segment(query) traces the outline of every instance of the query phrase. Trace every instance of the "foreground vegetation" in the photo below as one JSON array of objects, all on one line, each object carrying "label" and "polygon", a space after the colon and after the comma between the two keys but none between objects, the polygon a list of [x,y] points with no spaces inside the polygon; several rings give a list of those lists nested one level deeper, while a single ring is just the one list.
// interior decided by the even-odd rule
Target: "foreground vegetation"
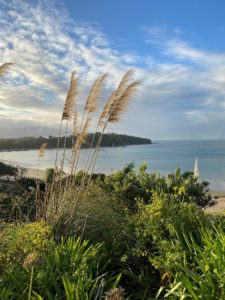
[{"label": "foreground vegetation", "polygon": [[[72,74],[70,87],[62,114],[58,143],[58,148],[62,129],[68,130],[68,123],[73,119],[73,143],[69,172],[65,177],[64,168],[67,134],[64,138],[64,152],[58,168],[58,153],[55,168],[48,171],[45,183],[20,178],[13,184],[9,182],[2,184],[0,194],[1,213],[0,250],[0,299],[35,299],[40,300],[65,299],[69,300],[128,299],[224,299],[225,261],[225,221],[223,216],[208,217],[204,213],[203,208],[214,203],[209,193],[208,182],[198,182],[198,178],[191,172],[182,173],[178,170],[166,177],[147,173],[147,166],[143,163],[136,172],[132,163],[111,176],[97,175],[93,172],[102,137],[108,123],[115,123],[119,121],[122,113],[126,110],[130,97],[139,85],[139,81],[131,81],[132,71],[128,71],[108,99],[100,115],[97,125],[101,130],[92,155],[87,158],[87,167],[81,172],[77,172],[77,164],[81,147],[86,142],[87,134],[105,76],[98,77],[91,89],[78,127],[77,116],[74,106],[77,93],[77,77]],[[41,145],[37,161],[44,155],[46,145]]]},{"label": "foreground vegetation", "polygon": [[[21,194],[13,195],[6,200],[6,194],[1,190],[1,219],[6,221],[1,223],[0,252],[0,299],[61,299],[99,299],[110,296],[113,292],[121,294],[121,299],[223,299],[225,266],[224,265],[225,222],[223,217],[208,218],[200,208],[213,203],[213,199],[209,195],[207,182],[199,183],[196,177],[190,172],[181,173],[179,171],[166,177],[147,173],[145,163],[136,172],[132,163],[113,175],[91,180],[85,199],[74,197],[74,190],[78,193],[82,191],[82,181],[84,174],[77,175],[66,192],[63,207],[58,206],[57,215],[52,211],[40,221],[36,221],[38,208],[36,198],[23,182],[19,181]],[[12,219],[12,214],[14,222],[7,223],[7,217]],[[119,290],[114,287],[124,288]]]}]

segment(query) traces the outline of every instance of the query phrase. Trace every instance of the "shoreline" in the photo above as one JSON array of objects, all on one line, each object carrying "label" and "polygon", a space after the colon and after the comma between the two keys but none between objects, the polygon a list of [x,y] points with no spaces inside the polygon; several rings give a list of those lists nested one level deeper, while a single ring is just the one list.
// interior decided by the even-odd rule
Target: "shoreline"
[{"label": "shoreline", "polygon": [[[25,177],[30,177],[44,179],[45,175],[46,169],[51,168],[55,168],[51,166],[43,168],[40,165],[38,170],[34,167],[32,166],[30,167],[25,164],[17,162],[6,160],[0,159],[1,162],[20,168],[24,169],[24,173]],[[215,178],[211,179],[199,178],[199,182],[204,181],[209,182],[209,186],[210,192],[211,194],[215,194],[217,196],[224,196],[225,198],[225,179],[221,178]],[[109,176],[112,172],[112,170],[108,172],[99,170],[94,170],[98,173],[103,173]],[[161,173],[162,176],[166,176],[166,174]],[[113,173],[117,171],[113,170]]]},{"label": "shoreline", "polygon": [[[204,208],[204,212],[211,214],[220,214],[224,212],[225,214],[225,182],[224,184],[224,190],[222,190],[210,189],[209,194],[210,192],[211,196],[216,198],[216,203],[212,206],[211,206]],[[45,180],[45,178],[46,168],[45,170],[30,168],[24,168],[23,175],[23,177],[27,177],[34,178],[41,180]]]},{"label": "shoreline", "polygon": [[35,169],[29,168],[23,168],[25,169],[24,172],[23,176],[26,177],[37,178],[41,180],[44,180],[45,178],[45,174],[46,170]]}]

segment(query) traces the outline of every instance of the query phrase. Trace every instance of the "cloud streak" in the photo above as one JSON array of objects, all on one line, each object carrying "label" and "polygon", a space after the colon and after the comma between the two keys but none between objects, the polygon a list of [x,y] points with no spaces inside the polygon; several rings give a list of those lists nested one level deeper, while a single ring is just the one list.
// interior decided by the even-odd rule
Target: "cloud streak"
[{"label": "cloud streak", "polygon": [[[64,7],[49,1],[28,2],[20,0],[14,0],[10,1],[0,0],[0,4],[3,8],[0,13],[0,63],[7,62],[13,62],[17,65],[0,87],[0,136],[47,135],[56,133],[69,82],[71,72],[75,69],[83,81],[81,103],[84,98],[88,88],[98,76],[106,72],[110,74],[105,93],[113,88],[121,76],[128,68],[135,67],[137,71],[137,77],[144,79],[143,86],[128,115],[124,117],[122,125],[115,126],[111,130],[149,137],[155,139],[203,138],[224,137],[225,127],[223,120],[225,109],[225,53],[212,53],[206,50],[195,48],[181,38],[182,33],[178,28],[168,32],[168,28],[162,27],[145,28],[146,35],[145,41],[149,47],[149,54],[152,47],[158,51],[160,55],[148,56],[134,55],[132,51],[126,53],[122,53],[112,46],[112,42],[97,25],[75,22],[69,18]],[[207,132],[202,132],[203,128],[207,128]],[[7,130],[3,127],[7,122]]]}]

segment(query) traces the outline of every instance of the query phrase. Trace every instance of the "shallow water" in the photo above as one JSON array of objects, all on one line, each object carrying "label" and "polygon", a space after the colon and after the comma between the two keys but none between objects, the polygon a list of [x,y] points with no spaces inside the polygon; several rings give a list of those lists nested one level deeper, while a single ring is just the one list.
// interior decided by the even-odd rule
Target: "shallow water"
[{"label": "shallow water", "polygon": [[[153,172],[159,172],[162,174],[167,174],[174,171],[178,166],[182,171],[189,170],[193,170],[196,157],[198,158],[200,178],[211,182],[211,188],[217,190],[225,190],[225,140],[208,140],[206,141],[161,141],[157,143],[149,145],[144,145],[109,148],[102,148],[99,153],[95,169],[96,172],[102,172],[109,173],[119,169],[129,162],[134,162],[136,167],[137,166],[146,160],[148,166],[148,171]],[[38,150],[29,150],[27,151],[10,151],[0,152],[0,160],[16,165],[20,165],[29,168],[37,168],[37,160]],[[45,169],[50,167],[54,167],[56,150],[52,149],[46,151],[45,157],[40,159],[39,166],[40,169]],[[86,164],[89,153],[94,150],[84,149],[81,152],[79,168],[83,168]],[[69,160],[71,155],[71,151],[67,149],[66,154],[67,159]]]}]

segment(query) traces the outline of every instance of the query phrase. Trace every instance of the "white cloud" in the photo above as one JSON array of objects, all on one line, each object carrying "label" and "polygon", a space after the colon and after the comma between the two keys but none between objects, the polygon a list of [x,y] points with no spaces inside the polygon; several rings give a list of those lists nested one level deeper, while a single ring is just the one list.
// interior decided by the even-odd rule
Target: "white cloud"
[{"label": "white cloud", "polygon": [[[146,39],[150,52],[153,44],[161,55],[144,57],[132,54],[132,51],[123,54],[115,48],[110,40],[97,25],[92,25],[85,23],[76,23],[70,19],[62,6],[57,8],[53,1],[39,1],[35,4],[28,1],[18,0],[7,1],[0,0],[3,9],[0,13],[0,63],[9,61],[17,64],[0,86],[0,132],[0,136],[40,135],[56,134],[60,115],[69,83],[69,78],[72,71],[76,70],[81,79],[82,102],[87,90],[98,75],[109,72],[105,93],[115,86],[124,72],[131,67],[136,67],[137,78],[143,79],[142,87],[122,125],[109,128],[113,130],[149,137],[155,139],[162,138],[181,138],[202,137],[200,129],[207,124],[206,136],[214,137],[214,130],[223,137],[225,130],[222,117],[225,112],[225,53],[213,53],[205,50],[195,48],[180,38],[182,32],[178,29],[168,31],[166,26],[145,29],[147,33]],[[3,126],[7,122],[7,131]]]},{"label": "white cloud", "polygon": [[[32,4],[21,0],[14,0],[10,1],[0,0],[0,3],[3,8],[0,21],[0,63],[7,62],[13,62],[16,64],[4,84],[0,88],[0,93],[1,109],[4,109],[4,116],[1,114],[2,119],[8,117],[11,124],[13,119],[19,120],[19,116],[36,126],[38,135],[40,124],[55,127],[60,113],[55,114],[62,109],[67,90],[69,83],[69,78],[72,71],[75,69],[79,76],[85,80],[83,90],[87,89],[96,77],[101,74],[107,72],[111,73],[111,81],[108,82],[108,88],[116,82],[118,73],[121,75],[124,70],[128,68],[128,64],[135,61],[136,58],[130,54],[120,55],[114,50],[109,47],[110,42],[100,30],[88,24],[82,23],[77,24],[70,20],[63,8],[56,8],[55,2],[47,1],[47,3],[41,1]],[[11,135],[19,134],[23,135],[25,131],[17,132],[12,130]],[[1,131],[0,135],[5,135],[5,131]]]}]

